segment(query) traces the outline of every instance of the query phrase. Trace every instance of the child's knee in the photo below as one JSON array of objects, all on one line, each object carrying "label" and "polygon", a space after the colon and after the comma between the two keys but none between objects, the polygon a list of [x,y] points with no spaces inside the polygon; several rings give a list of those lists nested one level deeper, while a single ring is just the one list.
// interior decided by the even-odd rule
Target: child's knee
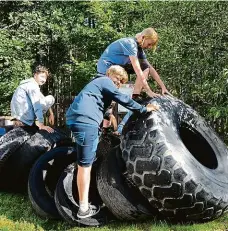
[{"label": "child's knee", "polygon": [[81,159],[79,159],[77,164],[82,167],[88,167],[92,166],[93,163],[95,159],[95,154],[94,156]]},{"label": "child's knee", "polygon": [[49,95],[45,97],[41,100],[42,110],[43,108],[43,113],[46,113],[49,109],[50,108],[52,107],[55,102],[55,98],[51,95]]},{"label": "child's knee", "polygon": [[[50,108],[55,102],[55,98],[51,95],[49,95],[45,97],[46,104],[47,104]],[[49,105],[50,105],[51,106],[49,106]]]}]

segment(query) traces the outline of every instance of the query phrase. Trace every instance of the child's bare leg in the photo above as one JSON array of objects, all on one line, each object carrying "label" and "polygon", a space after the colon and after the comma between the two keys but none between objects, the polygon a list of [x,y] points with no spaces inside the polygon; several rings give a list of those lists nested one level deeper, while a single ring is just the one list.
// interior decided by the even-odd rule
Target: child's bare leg
[{"label": "child's bare leg", "polygon": [[79,196],[79,201],[80,209],[84,212],[88,210],[89,206],[88,200],[89,196],[90,177],[91,173],[91,166],[87,167],[82,167],[78,165],[77,179],[77,183]]},{"label": "child's bare leg", "polygon": [[[139,95],[141,93],[143,86],[142,80],[138,77],[136,77],[135,85],[134,89],[133,94],[137,94]],[[143,73],[147,81],[149,74],[149,68],[148,68],[144,70]]]}]

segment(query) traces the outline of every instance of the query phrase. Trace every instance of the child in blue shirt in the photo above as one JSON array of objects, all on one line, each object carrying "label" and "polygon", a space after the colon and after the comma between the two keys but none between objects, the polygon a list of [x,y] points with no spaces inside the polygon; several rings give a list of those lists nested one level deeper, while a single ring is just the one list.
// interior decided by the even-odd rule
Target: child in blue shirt
[{"label": "child in blue shirt", "polygon": [[[150,50],[151,49],[155,50],[157,46],[159,38],[157,32],[152,28],[146,28],[141,32],[135,35],[135,37],[122,38],[115,41],[110,44],[105,50],[102,54],[98,61],[97,66],[97,73],[105,74],[108,68],[113,65],[118,65],[122,66],[126,70],[128,74],[136,74],[136,78],[135,85],[133,93],[132,98],[136,100],[139,96],[143,88],[149,97],[156,97],[160,96],[160,95],[152,91],[148,85],[147,80],[151,75],[161,88],[162,95],[169,93],[159,75],[157,72],[149,62],[144,51],[146,49]],[[130,116],[132,112],[129,112],[124,118],[122,123],[118,127],[117,135],[120,135],[123,127]],[[107,120],[104,120],[104,124],[108,124]]]},{"label": "child in blue shirt", "polygon": [[160,96],[153,92],[148,85],[147,80],[151,75],[161,88],[162,95],[169,93],[159,75],[149,62],[146,57],[144,49],[151,49],[155,50],[158,42],[158,35],[156,31],[152,28],[145,28],[141,33],[137,33],[135,37],[122,38],[115,41],[110,44],[105,50],[102,54],[98,61],[97,66],[97,73],[105,74],[108,68],[113,65],[119,65],[124,67],[128,74],[136,74],[135,88],[134,88],[133,96],[139,95],[143,87],[149,97],[155,97]]},{"label": "child in blue shirt", "polygon": [[128,95],[121,93],[118,89],[122,83],[128,82],[128,77],[126,71],[121,67],[117,65],[113,65],[107,70],[106,75],[98,76],[86,85],[80,93],[75,98],[73,102],[68,109],[66,115],[66,122],[74,135],[77,147],[78,166],[77,179],[77,184],[79,196],[79,205],[78,218],[86,218],[94,215],[99,212],[99,208],[88,203],[88,195],[89,191],[91,167],[95,157],[99,138],[99,127],[103,119],[103,116],[106,110],[110,105],[112,101],[115,101],[123,106],[136,113],[141,114],[154,110],[158,110],[156,106],[149,104],[146,107],[139,104],[132,99]]}]

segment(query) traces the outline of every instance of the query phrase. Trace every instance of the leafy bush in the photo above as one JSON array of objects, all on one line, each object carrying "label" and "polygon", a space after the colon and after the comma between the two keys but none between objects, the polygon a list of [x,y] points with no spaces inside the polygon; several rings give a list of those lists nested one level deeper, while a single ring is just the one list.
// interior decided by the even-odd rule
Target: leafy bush
[{"label": "leafy bush", "polygon": [[144,28],[152,26],[158,31],[160,40],[156,53],[147,52],[148,59],[158,72],[171,92],[192,106],[213,125],[220,134],[226,136],[227,130],[227,94],[228,42],[227,26],[228,16],[228,4],[222,1],[208,2],[193,2],[189,1],[175,2],[160,2],[138,1],[123,2],[119,1],[89,2],[57,2],[53,1],[35,2],[0,2],[0,86],[1,97],[0,114],[9,114],[9,103],[13,92],[20,80],[31,76],[32,68],[37,64],[46,65],[51,71],[53,77],[48,86],[43,89],[45,93],[52,92],[55,96],[62,94],[73,96],[77,94],[82,88],[96,73],[96,62],[108,44],[121,37],[133,36]]}]

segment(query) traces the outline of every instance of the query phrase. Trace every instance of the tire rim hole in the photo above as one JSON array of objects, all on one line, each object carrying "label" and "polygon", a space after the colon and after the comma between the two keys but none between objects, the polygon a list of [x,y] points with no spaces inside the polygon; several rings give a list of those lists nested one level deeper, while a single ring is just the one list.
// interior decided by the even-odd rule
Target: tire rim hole
[{"label": "tire rim hole", "polygon": [[[186,123],[182,123],[179,129],[180,137],[185,146],[194,157],[196,159],[204,166],[210,169],[215,169],[218,167],[218,163],[215,152],[213,150],[209,142],[195,129],[191,127],[187,124]],[[212,142],[211,139],[210,142]]]}]

